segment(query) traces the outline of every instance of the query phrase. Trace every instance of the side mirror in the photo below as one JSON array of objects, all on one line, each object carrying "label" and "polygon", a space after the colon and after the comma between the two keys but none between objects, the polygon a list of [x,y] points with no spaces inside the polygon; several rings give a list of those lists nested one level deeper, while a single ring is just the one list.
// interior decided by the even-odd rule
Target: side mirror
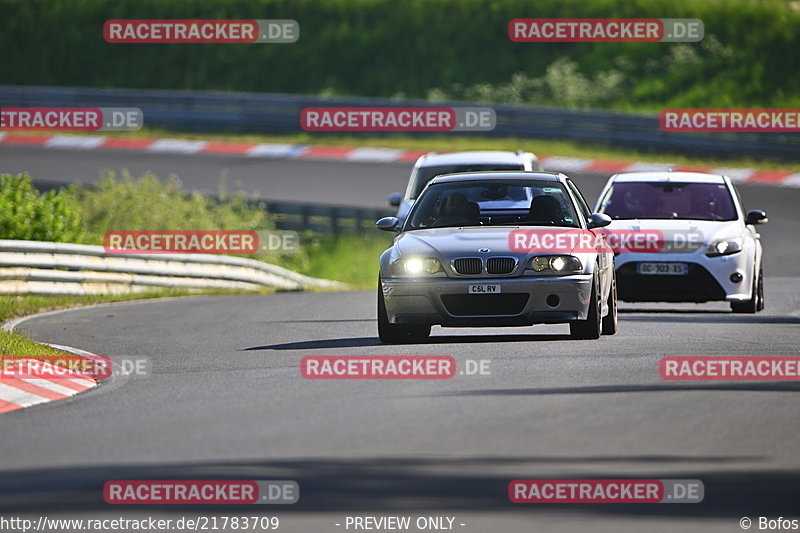
[{"label": "side mirror", "polygon": [[398,207],[402,201],[402,197],[401,193],[397,192],[395,192],[390,194],[387,198],[387,201],[391,207]]},{"label": "side mirror", "polygon": [[400,223],[399,219],[395,217],[385,217],[378,220],[375,225],[376,228],[383,231],[398,231]]},{"label": "side mirror", "polygon": [[745,224],[749,225],[762,224],[768,222],[767,216],[765,212],[761,210],[752,210],[747,213]]},{"label": "side mirror", "polygon": [[607,215],[602,213],[593,213],[588,217],[587,226],[590,229],[599,228],[608,226],[613,220]]}]

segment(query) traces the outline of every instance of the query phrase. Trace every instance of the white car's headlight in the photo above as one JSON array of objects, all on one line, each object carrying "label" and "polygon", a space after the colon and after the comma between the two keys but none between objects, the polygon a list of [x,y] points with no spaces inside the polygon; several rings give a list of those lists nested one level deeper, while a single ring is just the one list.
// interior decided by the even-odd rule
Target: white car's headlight
[{"label": "white car's headlight", "polygon": [[434,258],[409,257],[395,261],[391,266],[392,274],[396,276],[418,276],[435,274],[443,270],[440,262]]},{"label": "white car's headlight", "polygon": [[533,270],[537,272],[568,273],[583,272],[583,267],[581,262],[577,257],[569,255],[554,255],[550,256],[536,256],[531,259],[526,269]]},{"label": "white car's headlight", "polygon": [[734,238],[732,239],[723,239],[714,241],[706,248],[706,255],[710,257],[715,257],[729,255],[737,253],[741,251],[743,246],[743,239],[739,238]]}]

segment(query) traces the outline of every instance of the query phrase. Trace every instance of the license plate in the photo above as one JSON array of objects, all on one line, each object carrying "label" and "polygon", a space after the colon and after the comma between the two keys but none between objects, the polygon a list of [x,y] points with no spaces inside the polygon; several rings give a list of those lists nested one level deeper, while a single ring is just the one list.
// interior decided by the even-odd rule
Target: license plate
[{"label": "license plate", "polygon": [[469,285],[469,294],[497,294],[501,293],[501,286],[494,284],[481,284],[477,285]]},{"label": "license plate", "polygon": [[688,265],[685,263],[639,263],[637,269],[637,273],[641,275],[688,275]]}]

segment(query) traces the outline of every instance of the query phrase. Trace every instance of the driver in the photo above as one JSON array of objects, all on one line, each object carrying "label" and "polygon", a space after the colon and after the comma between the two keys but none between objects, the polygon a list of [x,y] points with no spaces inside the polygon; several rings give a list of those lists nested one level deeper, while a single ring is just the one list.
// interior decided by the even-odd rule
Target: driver
[{"label": "driver", "polygon": [[469,203],[466,197],[461,193],[456,192],[449,195],[446,199],[442,214],[435,223],[434,226],[453,226],[471,224]]}]

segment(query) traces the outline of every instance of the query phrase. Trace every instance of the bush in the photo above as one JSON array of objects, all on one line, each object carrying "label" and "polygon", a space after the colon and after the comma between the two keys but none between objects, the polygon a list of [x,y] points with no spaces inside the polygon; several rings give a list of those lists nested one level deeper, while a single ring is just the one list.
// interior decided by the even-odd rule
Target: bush
[{"label": "bush", "polygon": [[0,174],[0,237],[4,239],[49,241],[60,242],[82,242],[84,235],[80,206],[68,191],[50,191],[43,194],[34,187],[30,178],[26,173],[15,177],[9,174]]},{"label": "bush", "polygon": [[264,209],[248,201],[244,194],[227,195],[224,190],[219,200],[196,192],[188,193],[182,189],[181,182],[173,177],[163,183],[153,174],[148,173],[138,179],[125,172],[119,180],[110,170],[100,182],[91,186],[73,186],[67,193],[80,207],[83,213],[84,228],[87,242],[101,244],[106,231],[119,230],[129,231],[144,230],[258,230],[271,229],[272,225]]}]

